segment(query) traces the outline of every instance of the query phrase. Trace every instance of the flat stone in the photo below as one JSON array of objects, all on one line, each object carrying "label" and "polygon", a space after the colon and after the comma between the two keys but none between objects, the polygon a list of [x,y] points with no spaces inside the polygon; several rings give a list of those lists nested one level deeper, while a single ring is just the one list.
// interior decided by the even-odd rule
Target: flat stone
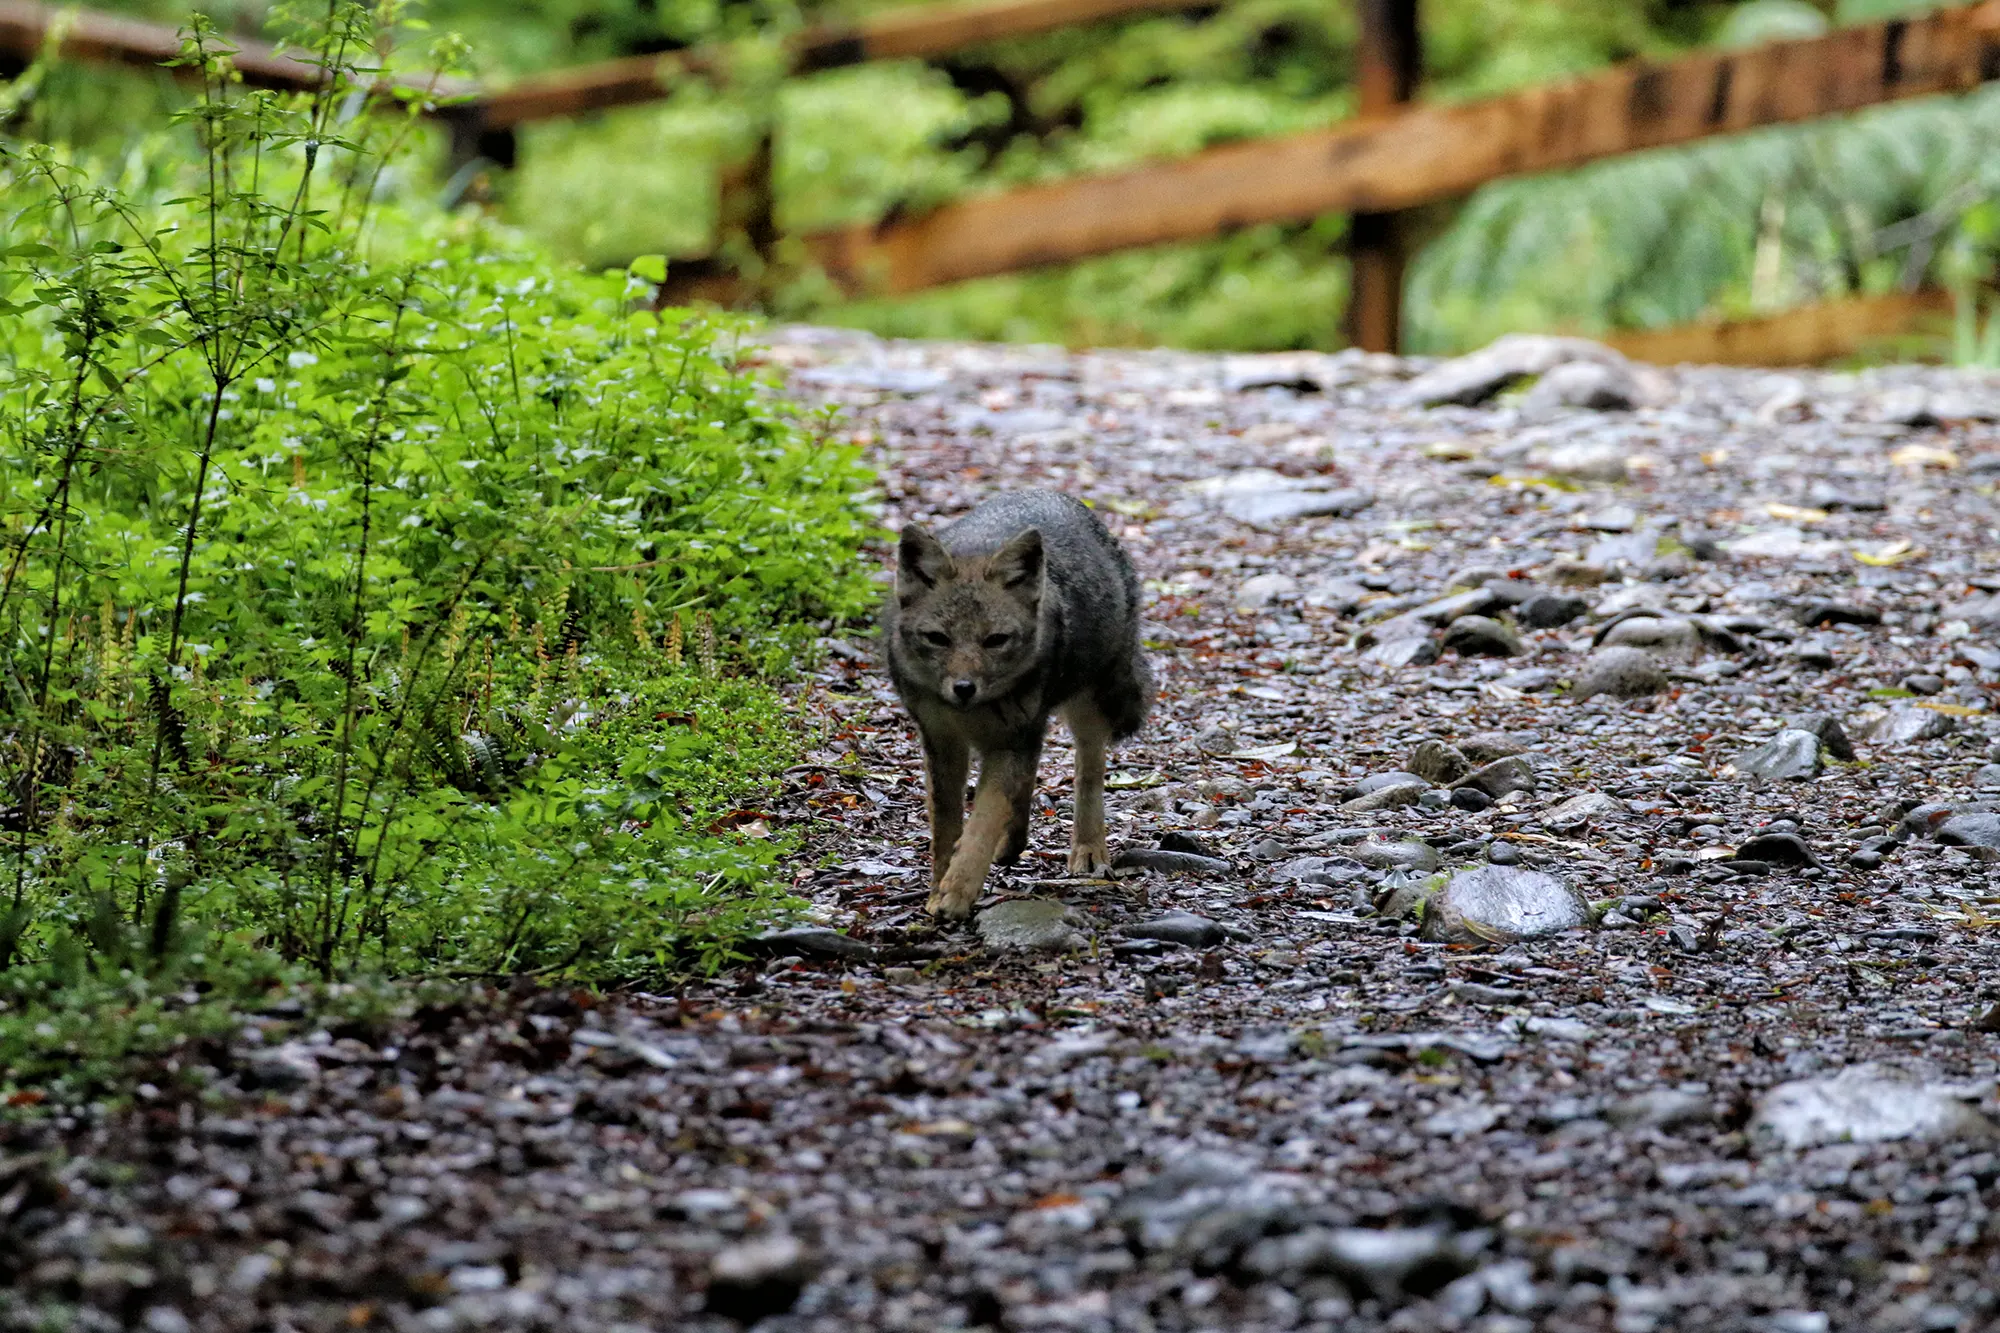
[{"label": "flat stone", "polygon": [[1944,845],[2000,849],[2000,814],[1984,812],[1955,813],[1939,822],[1932,832],[1933,840]]},{"label": "flat stone", "polygon": [[1604,1118],[1613,1125],[1622,1129],[1643,1128],[1669,1129],[1681,1126],[1711,1123],[1715,1118],[1715,1107],[1708,1096],[1671,1089],[1656,1089],[1624,1098],[1605,1109]]},{"label": "flat stone", "polygon": [[[1628,459],[1632,451],[1620,444],[1594,440],[1581,440],[1539,448],[1531,453],[1530,461],[1549,474],[1578,481],[1614,483],[1628,480]],[[1551,578],[1559,582],[1555,572],[1551,571]]]},{"label": "flat stone", "polygon": [[1822,600],[1808,603],[1799,610],[1797,617],[1800,624],[1810,627],[1822,627],[1830,625],[1876,626],[1882,624],[1882,614],[1879,609],[1848,603]]},{"label": "flat stone", "polygon": [[1619,646],[1604,649],[1588,659],[1574,681],[1569,697],[1579,701],[1602,694],[1624,699],[1638,698],[1662,692],[1668,687],[1668,679],[1659,661],[1651,654],[1639,648]]},{"label": "flat stone", "polygon": [[1453,745],[1438,739],[1428,739],[1421,742],[1413,749],[1408,763],[1409,771],[1424,780],[1441,785],[1448,785],[1465,776],[1472,767],[1466,755]]},{"label": "flat stone", "polygon": [[1221,509],[1228,517],[1252,526],[1271,527],[1310,517],[1346,517],[1364,510],[1374,503],[1374,494],[1358,487],[1332,490],[1279,489],[1224,494]]},{"label": "flat stone", "polygon": [[1557,628],[1570,623],[1586,613],[1590,606],[1583,598],[1567,594],[1543,592],[1529,597],[1516,606],[1514,613],[1518,623],[1532,629]]},{"label": "flat stone", "polygon": [[1784,832],[1765,832],[1752,837],[1737,848],[1734,858],[1740,861],[1759,861],[1767,864],[1800,867],[1821,865],[1820,860],[1803,838],[1796,833]]},{"label": "flat stone", "polygon": [[1427,635],[1423,637],[1402,638],[1379,642],[1363,655],[1363,661],[1388,670],[1399,670],[1407,667],[1430,665],[1438,660],[1439,648],[1435,639]]},{"label": "flat stone", "polygon": [[1533,767],[1525,757],[1515,754],[1488,763],[1466,775],[1454,786],[1474,788],[1497,800],[1515,791],[1534,791],[1538,782]]},{"label": "flat stone", "polygon": [[1600,792],[1586,792],[1570,798],[1542,816],[1542,822],[1548,827],[1559,831],[1579,828],[1591,822],[1633,813],[1631,807],[1624,801]]},{"label": "flat stone", "polygon": [[1113,871],[1150,871],[1169,874],[1187,874],[1205,876],[1222,876],[1234,873],[1234,866],[1228,860],[1185,851],[1166,849],[1126,848],[1119,851],[1113,858]]},{"label": "flat stone", "polygon": [[1609,347],[1583,339],[1536,334],[1509,334],[1474,352],[1449,360],[1426,371],[1407,384],[1403,397],[1411,405],[1436,406],[1448,404],[1477,405],[1522,379],[1545,375],[1564,363],[1584,361],[1623,365],[1626,359]]},{"label": "flat stone", "polygon": [[1300,586],[1297,579],[1282,573],[1266,573],[1247,579],[1238,588],[1232,604],[1239,610],[1255,610],[1277,603],[1290,601],[1296,598]]},{"label": "flat stone", "polygon": [[1940,419],[1935,412],[1930,391],[1920,386],[1905,385],[1888,389],[1881,394],[1876,405],[1876,419],[1885,424],[1917,427],[1938,425]]},{"label": "flat stone", "polygon": [[1072,926],[1070,910],[1062,903],[1044,899],[1020,899],[1001,903],[980,913],[975,920],[975,930],[989,948],[1030,952],[1063,952],[1083,947],[1088,941]]},{"label": "flat stone", "polygon": [[1636,616],[1621,620],[1609,628],[1600,639],[1600,647],[1626,647],[1643,649],[1660,659],[1691,663],[1701,657],[1704,639],[1696,625],[1685,619]]},{"label": "flat stone", "polygon": [[1228,938],[1228,932],[1217,922],[1192,913],[1175,911],[1147,921],[1124,927],[1120,933],[1129,938],[1158,940],[1193,948],[1207,948],[1216,946]]},{"label": "flat stone", "polygon": [[1442,647],[1463,656],[1486,656],[1509,657],[1521,655],[1524,648],[1518,635],[1503,622],[1481,615],[1463,615],[1451,622],[1444,632]]},{"label": "flat stone", "polygon": [[1417,781],[1386,785],[1344,802],[1342,808],[1353,813],[1399,808],[1417,804],[1430,788],[1427,782]]},{"label": "flat stone", "polygon": [[1523,867],[1488,863],[1458,872],[1430,897],[1425,917],[1424,933],[1427,938],[1469,943],[1500,943],[1559,933],[1588,924],[1589,906],[1579,892],[1551,874]]},{"label": "flat stone", "polygon": [[2000,627],[2000,591],[1985,596],[1975,597],[1950,605],[1943,610],[1941,618],[1946,621],[1963,621],[1974,628],[1990,630]]},{"label": "flat stone", "polygon": [[1607,533],[1629,533],[1639,524],[1639,514],[1635,507],[1627,504],[1615,504],[1585,516],[1582,525],[1589,530]]},{"label": "flat stone", "polygon": [[1867,738],[1878,744],[1914,743],[1942,737],[1956,730],[1958,723],[1955,717],[1932,709],[1906,705],[1894,707],[1870,728]]},{"label": "flat stone", "polygon": [[1762,1148],[1798,1150],[1834,1143],[1874,1143],[1910,1139],[1935,1142],[1990,1138],[1995,1128],[1986,1118],[1947,1091],[1915,1082],[1873,1065],[1855,1065],[1827,1078],[1799,1080],[1778,1085],[1763,1098],[1748,1129],[1753,1142]]},{"label": "flat stone", "polygon": [[1556,673],[1546,668],[1523,668],[1506,674],[1492,682],[1498,686],[1529,693],[1548,689],[1557,684],[1558,680]]},{"label": "flat stone", "polygon": [[1565,409],[1581,409],[1601,411],[1627,411],[1639,405],[1648,395],[1633,367],[1628,364],[1573,361],[1554,368],[1542,376],[1521,398],[1520,409],[1525,418],[1540,419],[1553,416]]},{"label": "flat stone", "polygon": [[1367,795],[1384,788],[1414,783],[1423,784],[1427,780],[1413,772],[1395,770],[1389,772],[1367,776],[1342,792],[1342,800],[1348,800]]},{"label": "flat stone", "polygon": [[1464,616],[1480,616],[1505,604],[1492,592],[1482,587],[1468,591],[1449,595],[1418,607],[1406,614],[1433,627],[1442,627]]},{"label": "flat stone", "polygon": [[1441,863],[1437,850],[1426,843],[1418,841],[1387,841],[1368,839],[1352,844],[1347,850],[1348,855],[1365,866],[1377,869],[1398,870],[1410,870],[1425,873],[1437,870]]},{"label": "flat stone", "polygon": [[1185,832],[1169,831],[1160,834],[1157,843],[1159,849],[1172,852],[1185,853],[1211,858],[1220,859],[1220,855],[1212,845],[1201,839]]},{"label": "flat stone", "polygon": [[1822,766],[1820,738],[1810,731],[1788,728],[1779,732],[1775,737],[1739,755],[1729,766],[1737,775],[1767,781],[1810,779],[1819,775]]},{"label": "flat stone", "polygon": [[822,960],[870,960],[877,954],[875,947],[866,942],[823,927],[800,927],[767,931],[748,942],[747,953],[754,957],[775,957],[794,956]]},{"label": "flat stone", "polygon": [[1499,759],[1522,754],[1532,748],[1532,741],[1526,737],[1505,731],[1490,730],[1476,733],[1458,742],[1458,747],[1473,764],[1487,764]]}]

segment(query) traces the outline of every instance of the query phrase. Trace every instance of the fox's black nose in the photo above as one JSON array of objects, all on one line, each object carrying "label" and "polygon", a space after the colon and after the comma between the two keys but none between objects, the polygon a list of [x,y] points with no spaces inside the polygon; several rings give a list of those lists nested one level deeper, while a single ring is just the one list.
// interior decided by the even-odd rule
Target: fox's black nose
[{"label": "fox's black nose", "polygon": [[956,680],[952,686],[953,693],[960,703],[970,703],[977,692],[977,684],[971,680]]}]

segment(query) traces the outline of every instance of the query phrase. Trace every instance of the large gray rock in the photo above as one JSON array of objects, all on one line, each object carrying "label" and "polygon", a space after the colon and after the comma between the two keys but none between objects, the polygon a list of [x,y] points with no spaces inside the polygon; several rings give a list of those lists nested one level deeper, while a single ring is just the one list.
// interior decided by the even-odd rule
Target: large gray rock
[{"label": "large gray rock", "polygon": [[1159,873],[1223,876],[1233,873],[1234,867],[1228,860],[1183,850],[1162,848],[1126,848],[1117,853],[1113,861],[1113,871],[1151,871]]},{"label": "large gray rock", "polygon": [[1295,600],[1299,591],[1299,582],[1291,576],[1281,573],[1266,573],[1251,577],[1240,584],[1232,602],[1237,610],[1255,610],[1277,603]]},{"label": "large gray rock", "polygon": [[1468,591],[1451,594],[1420,606],[1406,614],[1432,627],[1442,627],[1461,617],[1471,615],[1483,615],[1504,605],[1503,599],[1482,587]]},{"label": "large gray rock", "polygon": [[1662,660],[1692,663],[1702,655],[1703,638],[1697,626],[1686,619],[1663,617],[1637,616],[1622,620],[1610,627],[1600,640],[1600,648],[1623,647],[1642,649]]},{"label": "large gray rock", "polygon": [[1455,787],[1476,789],[1497,800],[1515,791],[1533,791],[1538,783],[1532,764],[1522,755],[1515,754],[1483,765],[1455,783]]},{"label": "large gray rock", "polygon": [[1943,845],[1986,848],[2000,850],[2000,814],[1985,812],[1954,813],[1940,821],[1932,832],[1933,839]]},{"label": "large gray rock", "polygon": [[1957,719],[1933,709],[1905,705],[1892,708],[1869,729],[1868,738],[1878,744],[1915,743],[1948,735],[1957,728]]},{"label": "large gray rock", "polygon": [[1411,773],[1429,782],[1445,785],[1458,781],[1470,771],[1471,766],[1467,756],[1456,747],[1437,739],[1428,739],[1419,743],[1412,751],[1408,765]]},{"label": "large gray rock", "polygon": [[1366,866],[1378,869],[1396,870],[1401,869],[1428,872],[1436,870],[1440,864],[1438,853],[1428,844],[1418,841],[1382,841],[1370,839],[1352,844],[1347,850],[1349,856]]},{"label": "large gray rock", "polygon": [[1556,628],[1566,625],[1584,615],[1589,610],[1589,603],[1577,596],[1548,592],[1538,592],[1521,602],[1515,609],[1515,617],[1522,624],[1532,629]]},{"label": "large gray rock", "polygon": [[1624,699],[1639,698],[1662,692],[1668,687],[1668,678],[1658,659],[1648,652],[1639,648],[1619,646],[1601,650],[1588,659],[1575,679],[1570,695],[1573,700],[1584,700],[1601,694]]},{"label": "large gray rock", "polygon": [[1423,932],[1429,938],[1449,941],[1499,943],[1563,932],[1588,924],[1590,910],[1582,894],[1553,875],[1523,867],[1489,864],[1460,871],[1430,897]]},{"label": "large gray rock", "polygon": [[1429,784],[1421,781],[1388,784],[1344,802],[1342,808],[1352,812],[1363,812],[1399,808],[1417,804],[1429,788]]},{"label": "large gray rock", "polygon": [[1088,941],[1072,926],[1070,910],[1059,902],[1042,899],[1020,899],[1001,903],[979,914],[975,922],[975,930],[990,949],[1032,952],[1063,952],[1083,947]]},{"label": "large gray rock", "polygon": [[1609,347],[1583,339],[1535,334],[1509,334],[1475,352],[1449,360],[1419,375],[1406,386],[1404,399],[1411,404],[1425,406],[1449,404],[1476,405],[1522,379],[1545,375],[1562,364],[1585,361],[1611,365],[1628,365],[1621,355]]},{"label": "large gray rock", "polygon": [[1481,615],[1463,615],[1452,621],[1445,631],[1442,644],[1443,648],[1463,656],[1488,656],[1511,657],[1520,655],[1524,650],[1520,637],[1503,622]]},{"label": "large gray rock", "polygon": [[1481,1252],[1491,1244],[1492,1233],[1485,1229],[1456,1232],[1441,1225],[1431,1227],[1374,1229],[1314,1226],[1260,1240],[1246,1250],[1240,1265],[1250,1275],[1295,1286],[1319,1274],[1337,1278],[1358,1298],[1370,1298],[1393,1308],[1415,1298],[1435,1296],[1446,1284],[1472,1271]]},{"label": "large gray rock", "polygon": [[1820,738],[1812,732],[1788,728],[1779,732],[1775,737],[1747,751],[1732,761],[1730,768],[1739,776],[1767,781],[1810,779],[1818,775],[1822,767]]},{"label": "large gray rock", "polygon": [[1224,927],[1212,920],[1192,913],[1173,911],[1156,918],[1124,927],[1121,933],[1129,938],[1159,940],[1192,948],[1209,948],[1221,943],[1229,936]]},{"label": "large gray rock", "polygon": [[1356,488],[1331,490],[1279,489],[1225,493],[1221,506],[1224,513],[1232,519],[1256,527],[1276,527],[1306,517],[1347,517],[1369,507],[1375,498],[1372,492]]},{"label": "large gray rock", "polygon": [[1786,730],[1800,730],[1810,732],[1818,738],[1826,753],[1843,762],[1851,762],[1857,757],[1851,741],[1839,720],[1831,714],[1820,712],[1800,713],[1787,719],[1784,725]]},{"label": "large gray rock", "polygon": [[1375,666],[1392,671],[1435,663],[1440,655],[1438,645],[1434,637],[1426,636],[1399,638],[1379,642],[1364,653],[1362,660]]},{"label": "large gray rock", "polygon": [[1625,802],[1602,792],[1586,792],[1570,798],[1543,815],[1543,824],[1559,832],[1581,828],[1588,823],[1630,814],[1632,808]]},{"label": "large gray rock", "polygon": [[1631,410],[1649,396],[1630,364],[1593,361],[1571,361],[1548,370],[1521,398],[1520,410],[1531,419],[1554,416],[1564,409],[1587,409],[1603,411]]},{"label": "large gray rock", "polygon": [[1913,1082],[1892,1071],[1872,1065],[1855,1065],[1830,1077],[1792,1081],[1773,1088],[1763,1099],[1750,1125],[1751,1140],[1766,1149],[1803,1149],[1831,1143],[1872,1143],[1910,1139],[1936,1142],[1961,1139],[1988,1139],[1995,1133],[1992,1123],[1945,1089]]},{"label": "large gray rock", "polygon": [[1531,741],[1526,737],[1499,730],[1477,732],[1458,743],[1458,747],[1473,764],[1487,764],[1499,759],[1522,754],[1531,749]]}]

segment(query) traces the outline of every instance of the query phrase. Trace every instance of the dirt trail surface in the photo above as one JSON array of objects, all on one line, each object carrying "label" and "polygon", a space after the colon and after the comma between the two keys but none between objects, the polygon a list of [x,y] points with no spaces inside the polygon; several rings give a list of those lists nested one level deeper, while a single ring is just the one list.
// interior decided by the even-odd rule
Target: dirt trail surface
[{"label": "dirt trail surface", "polygon": [[1096,504],[1141,567],[1162,697],[1151,727],[1114,756],[1111,838],[1132,872],[1113,882],[1065,881],[1067,747],[1051,743],[1030,855],[993,879],[975,922],[939,933],[926,919],[921,779],[910,731],[864,639],[839,642],[797,696],[827,735],[768,816],[811,828],[796,880],[819,923],[770,939],[757,963],[673,999],[520,992],[422,1013],[392,1032],[308,1032],[266,1014],[221,1063],[227,1100],[10,1132],[0,1236],[15,1312],[68,1301],[76,1329],[814,1329],[1944,1330],[2000,1325],[2000,1106],[1993,1083],[2000,1040],[2000,765],[1989,766],[2000,618],[2000,383],[1922,370],[1861,376],[1631,368],[1585,346],[1523,342],[1450,366],[1357,355],[1232,358],[883,343],[848,333],[786,329],[768,354],[804,399],[839,404],[884,471],[885,518],[943,521],[1003,487],[1058,486]]}]

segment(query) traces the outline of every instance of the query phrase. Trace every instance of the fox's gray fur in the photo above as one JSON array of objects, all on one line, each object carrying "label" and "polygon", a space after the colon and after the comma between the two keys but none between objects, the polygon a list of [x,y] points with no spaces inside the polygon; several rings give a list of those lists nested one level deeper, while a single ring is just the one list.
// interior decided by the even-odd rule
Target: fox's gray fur
[{"label": "fox's gray fur", "polygon": [[[933,860],[930,912],[942,917],[964,917],[978,898],[992,863],[1016,860],[1025,847],[1037,763],[1050,716],[1060,711],[1075,739],[1076,774],[1070,870],[1077,875],[1104,875],[1110,870],[1103,807],[1106,747],[1138,730],[1154,697],[1152,680],[1139,643],[1139,584],[1127,556],[1096,516],[1078,501],[1055,492],[1033,489],[991,499],[935,535],[912,523],[901,532],[895,591],[885,611],[887,653],[893,684],[918,725],[924,745]],[[981,755],[980,776],[968,827],[963,800],[971,751]]]}]

